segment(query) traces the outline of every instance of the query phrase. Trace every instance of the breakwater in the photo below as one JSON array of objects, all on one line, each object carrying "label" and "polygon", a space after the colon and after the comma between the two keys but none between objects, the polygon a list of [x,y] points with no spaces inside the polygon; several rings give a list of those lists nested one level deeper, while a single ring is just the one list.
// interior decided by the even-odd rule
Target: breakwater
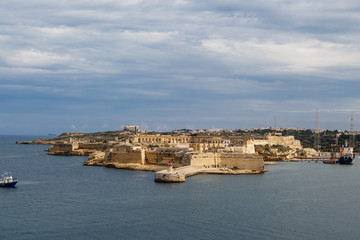
[{"label": "breakwater", "polygon": [[225,174],[229,175],[250,174],[260,174],[266,172],[266,170],[265,169],[261,170],[252,170],[248,169],[242,170],[222,168],[197,168],[189,166],[185,166],[187,167],[182,167],[174,169],[168,169],[156,172],[154,178],[155,182],[169,182],[167,183],[176,182],[184,182],[187,177],[193,176],[199,174]]}]

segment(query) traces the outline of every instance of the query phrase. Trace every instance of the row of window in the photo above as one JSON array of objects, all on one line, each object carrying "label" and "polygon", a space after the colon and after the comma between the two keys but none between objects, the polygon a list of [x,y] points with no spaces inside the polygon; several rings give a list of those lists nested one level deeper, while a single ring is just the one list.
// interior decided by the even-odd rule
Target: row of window
[{"label": "row of window", "polygon": [[164,143],[169,143],[177,141],[179,143],[186,143],[190,141],[187,139],[164,139],[158,138],[154,139],[148,138],[138,138],[138,142],[154,142],[159,143],[163,142]]}]

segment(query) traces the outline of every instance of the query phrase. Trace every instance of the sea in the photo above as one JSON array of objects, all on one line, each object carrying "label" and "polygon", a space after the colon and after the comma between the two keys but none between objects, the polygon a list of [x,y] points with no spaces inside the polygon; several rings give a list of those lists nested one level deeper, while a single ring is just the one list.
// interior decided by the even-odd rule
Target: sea
[{"label": "sea", "polygon": [[45,136],[0,136],[0,172],[10,171],[20,180],[15,188],[0,188],[0,239],[29,240],[49,239],[53,240],[126,239],[251,239],[268,240],[290,239],[294,240],[315,239],[360,239],[360,161],[351,166],[306,162],[281,163],[266,166],[268,173],[257,175],[198,175],[187,178],[185,183],[154,183],[154,173],[100,167],[82,166],[87,157],[50,156],[45,151],[49,146],[39,145],[16,145],[16,141],[34,140]]}]

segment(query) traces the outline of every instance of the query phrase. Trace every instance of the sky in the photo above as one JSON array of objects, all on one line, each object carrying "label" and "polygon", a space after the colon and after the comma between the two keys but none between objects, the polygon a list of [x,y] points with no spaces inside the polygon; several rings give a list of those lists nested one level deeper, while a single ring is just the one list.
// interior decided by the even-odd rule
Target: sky
[{"label": "sky", "polygon": [[360,4],[357,0],[291,0],[170,0],[31,0],[2,0],[0,4],[0,134],[41,134],[69,132],[89,132],[119,130],[125,125],[139,125],[142,130],[164,131],[183,128],[198,129],[222,128],[227,129],[245,129],[274,126],[276,117],[277,127],[316,128],[316,108],[319,112],[319,128],[349,130],[351,115],[353,111],[355,130],[360,128]]}]

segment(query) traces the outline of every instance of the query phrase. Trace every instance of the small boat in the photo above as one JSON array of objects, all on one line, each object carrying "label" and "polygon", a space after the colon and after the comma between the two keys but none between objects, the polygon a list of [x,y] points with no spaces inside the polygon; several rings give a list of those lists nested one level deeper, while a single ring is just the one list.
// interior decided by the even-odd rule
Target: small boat
[{"label": "small boat", "polygon": [[340,147],[340,151],[339,164],[354,164],[355,162],[355,154],[353,152],[353,147]]},{"label": "small boat", "polygon": [[0,179],[0,187],[15,187],[15,186],[17,183],[18,182],[18,178],[14,178],[10,172],[7,172],[3,174],[2,175]]}]

